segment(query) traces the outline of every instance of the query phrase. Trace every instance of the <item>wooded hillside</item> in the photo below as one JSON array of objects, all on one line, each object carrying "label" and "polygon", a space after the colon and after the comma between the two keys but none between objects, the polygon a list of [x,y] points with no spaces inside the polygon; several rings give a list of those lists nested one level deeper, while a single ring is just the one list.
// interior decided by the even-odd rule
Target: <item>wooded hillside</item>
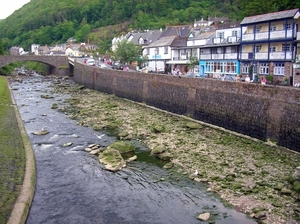
[{"label": "wooded hillside", "polygon": [[[185,24],[190,24],[202,18],[206,19],[210,16],[226,16],[235,21],[240,21],[246,16],[296,8],[300,7],[300,1],[290,0],[253,0],[249,1],[241,0],[154,0],[150,1],[146,0],[43,0],[32,0],[3,21],[0,21],[0,34],[5,50],[12,46],[21,46],[28,50],[32,43],[36,43],[42,45],[52,45],[56,43],[65,43],[69,37],[75,37],[78,42],[84,42],[91,41],[100,46],[101,51],[105,51],[109,49],[109,45],[113,36],[117,36],[121,31],[126,32],[130,29],[154,29],[165,28],[166,24],[172,25]],[[102,30],[101,33],[107,33],[101,39],[89,34],[95,29]]]}]

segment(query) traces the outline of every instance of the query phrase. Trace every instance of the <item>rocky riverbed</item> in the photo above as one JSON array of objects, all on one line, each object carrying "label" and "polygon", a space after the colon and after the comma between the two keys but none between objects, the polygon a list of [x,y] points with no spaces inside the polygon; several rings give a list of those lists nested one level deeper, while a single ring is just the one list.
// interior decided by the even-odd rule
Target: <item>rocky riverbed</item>
[{"label": "rocky riverbed", "polygon": [[299,194],[292,185],[290,180],[300,163],[300,155],[272,142],[265,142],[258,140],[200,122],[193,120],[188,117],[180,116],[161,111],[146,105],[136,103],[107,94],[92,90],[75,84],[68,78],[53,77],[54,92],[70,94],[70,98],[63,102],[57,102],[57,107],[52,108],[59,110],[78,122],[78,125],[93,127],[94,130],[104,130],[113,135],[119,136],[120,140],[137,140],[151,150],[158,147],[164,147],[170,156],[170,161],[175,172],[186,174],[195,181],[207,183],[207,191],[217,192],[224,201],[233,206],[239,211],[243,212],[255,218],[261,223],[291,223],[297,223],[300,216]]}]

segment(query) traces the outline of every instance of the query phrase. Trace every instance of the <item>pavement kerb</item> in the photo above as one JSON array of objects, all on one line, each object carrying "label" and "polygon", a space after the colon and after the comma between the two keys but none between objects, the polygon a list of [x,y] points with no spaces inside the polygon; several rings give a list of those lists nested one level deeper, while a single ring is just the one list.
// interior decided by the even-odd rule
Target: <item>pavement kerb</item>
[{"label": "pavement kerb", "polygon": [[24,145],[26,162],[25,163],[25,171],[23,183],[21,191],[19,196],[14,206],[11,214],[7,223],[8,224],[25,224],[32,201],[35,189],[36,181],[36,172],[35,159],[33,149],[27,133],[26,131],[13,95],[7,78],[7,84],[10,92],[12,103],[14,107],[15,112],[22,139]]}]

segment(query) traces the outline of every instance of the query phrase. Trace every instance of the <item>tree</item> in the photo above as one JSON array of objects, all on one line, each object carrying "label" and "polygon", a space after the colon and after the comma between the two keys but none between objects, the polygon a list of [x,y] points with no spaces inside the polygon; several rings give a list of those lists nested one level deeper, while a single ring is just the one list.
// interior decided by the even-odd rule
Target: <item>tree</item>
[{"label": "tree", "polygon": [[194,73],[194,67],[198,65],[199,65],[199,61],[196,55],[195,54],[191,56],[187,65],[187,67],[193,71]]},{"label": "tree", "polygon": [[0,40],[0,55],[4,55],[4,50],[1,38]]},{"label": "tree", "polygon": [[120,62],[125,63],[123,62],[131,63],[138,60],[141,51],[141,47],[139,46],[133,45],[135,44],[125,39],[123,40],[117,44],[116,51],[115,49],[114,56],[115,60],[119,60]]}]

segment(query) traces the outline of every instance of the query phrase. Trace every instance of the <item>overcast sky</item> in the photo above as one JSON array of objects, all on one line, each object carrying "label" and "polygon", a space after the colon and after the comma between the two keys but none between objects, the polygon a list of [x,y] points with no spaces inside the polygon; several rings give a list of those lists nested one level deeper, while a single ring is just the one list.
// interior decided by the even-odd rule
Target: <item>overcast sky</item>
[{"label": "overcast sky", "polygon": [[0,9],[0,19],[4,19],[10,15],[16,10],[20,8],[25,4],[31,1],[29,0],[5,0],[7,1],[1,0]]}]

